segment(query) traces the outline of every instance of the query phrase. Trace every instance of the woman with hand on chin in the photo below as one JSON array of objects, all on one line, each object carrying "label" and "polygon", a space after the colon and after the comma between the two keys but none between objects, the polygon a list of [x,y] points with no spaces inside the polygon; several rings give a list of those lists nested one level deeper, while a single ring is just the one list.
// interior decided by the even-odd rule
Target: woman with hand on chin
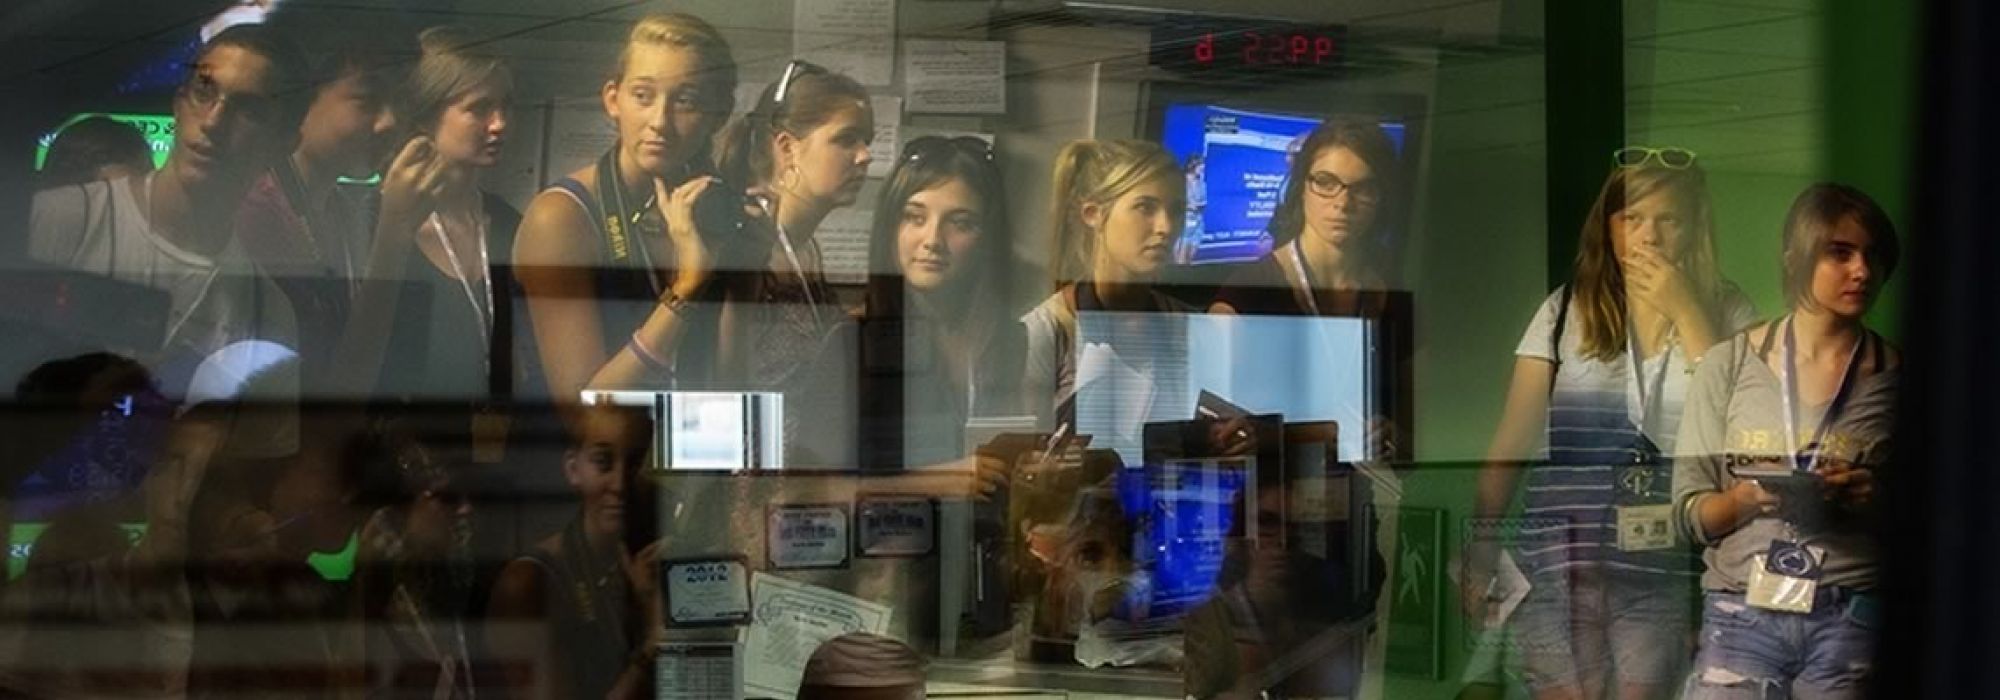
[{"label": "woman with hand on chin", "polygon": [[618,130],[618,143],[594,164],[573,171],[538,196],[526,212],[514,252],[533,330],[534,350],[523,357],[538,362],[548,396],[573,420],[583,388],[672,387],[676,381],[698,384],[707,378],[714,351],[713,309],[697,302],[710,300],[714,252],[704,242],[704,236],[734,232],[697,230],[692,204],[717,183],[698,174],[711,170],[709,142],[731,111],[737,71],[729,46],[711,25],[687,14],[646,15],[632,27],[615,68],[600,90],[603,108]]},{"label": "woman with hand on chin", "polygon": [[1784,286],[1791,313],[1745,332],[1712,349],[1690,387],[1673,482],[1676,523],[1690,540],[1705,547],[1700,648],[1685,696],[1696,699],[1745,697],[1767,693],[1827,698],[1866,697],[1879,607],[1873,591],[1879,575],[1872,497],[1876,472],[1889,467],[1900,372],[1900,355],[1863,321],[1900,257],[1896,230],[1880,207],[1862,192],[1843,185],[1818,184],[1799,195],[1785,221],[1783,250]]},{"label": "woman with hand on chin", "polygon": [[[496,416],[514,381],[507,357],[511,282],[505,278],[506,256],[519,214],[477,185],[478,172],[498,164],[508,125],[507,105],[512,89],[511,71],[498,57],[482,52],[468,36],[444,26],[424,31],[419,38],[422,52],[399,99],[395,119],[415,132],[385,171],[374,252],[356,307],[357,318],[344,334],[341,356],[363,373],[378,366],[369,361],[389,351],[372,386],[380,387],[373,395],[396,401],[442,402],[466,407],[467,431],[489,448],[504,440],[505,432],[479,417]],[[400,297],[406,282],[429,289],[428,308],[419,308]],[[482,448],[478,461],[493,461]]]},{"label": "woman with hand on chin", "polygon": [[[1688,150],[1629,148],[1615,154],[1615,167],[1585,220],[1572,281],[1546,299],[1523,335],[1501,420],[1479,476],[1475,518],[1507,516],[1523,471],[1522,525],[1511,550],[1532,587],[1509,623],[1526,648],[1521,657],[1524,677],[1536,698],[1669,697],[1690,654],[1685,593],[1697,563],[1671,536],[1670,465],[1690,375],[1717,339],[1755,322],[1752,306],[1717,270],[1710,202],[1703,173]],[[1471,617],[1481,617],[1500,552],[1491,542],[1472,544],[1463,597]]]}]

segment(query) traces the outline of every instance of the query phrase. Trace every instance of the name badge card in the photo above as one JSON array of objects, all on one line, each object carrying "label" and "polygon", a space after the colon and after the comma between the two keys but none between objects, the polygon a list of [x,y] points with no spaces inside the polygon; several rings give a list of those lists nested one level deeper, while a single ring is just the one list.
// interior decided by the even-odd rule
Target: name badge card
[{"label": "name badge card", "polygon": [[1803,614],[1812,612],[1818,582],[1823,573],[1824,548],[1782,540],[1774,540],[1764,555],[1754,557],[1746,593],[1747,602],[1752,606],[1777,611]]},{"label": "name badge card", "polygon": [[662,594],[668,625],[675,626],[733,625],[747,622],[751,611],[748,565],[743,557],[684,559],[661,562]]},{"label": "name badge card", "polygon": [[1675,544],[1675,533],[1672,523],[1673,506],[1668,504],[1641,506],[1621,506],[1616,509],[1617,526],[1618,530],[1617,545],[1621,551],[1630,552],[1654,551],[1672,548]]},{"label": "name badge card", "polygon": [[850,546],[850,526],[847,506],[840,504],[788,504],[773,506],[768,512],[766,537],[767,553],[772,568],[782,570],[844,567],[847,563]]}]

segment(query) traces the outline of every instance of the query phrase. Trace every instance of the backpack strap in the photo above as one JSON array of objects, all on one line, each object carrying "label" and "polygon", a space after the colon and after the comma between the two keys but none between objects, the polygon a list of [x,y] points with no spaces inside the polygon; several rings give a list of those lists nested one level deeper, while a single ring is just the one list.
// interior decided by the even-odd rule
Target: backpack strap
[{"label": "backpack strap", "polygon": [[1557,314],[1553,326],[1551,338],[1552,361],[1554,366],[1548,390],[1549,395],[1553,395],[1555,386],[1554,375],[1558,373],[1562,364],[1562,352],[1561,345],[1566,326],[1572,295],[1571,286],[1566,284],[1560,288]]}]

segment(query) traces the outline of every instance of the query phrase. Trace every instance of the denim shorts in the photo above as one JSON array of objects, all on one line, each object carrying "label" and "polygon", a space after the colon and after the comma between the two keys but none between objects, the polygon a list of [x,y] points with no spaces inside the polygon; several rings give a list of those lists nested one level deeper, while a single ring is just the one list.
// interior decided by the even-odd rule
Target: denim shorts
[{"label": "denim shorts", "polygon": [[1856,593],[1850,589],[1828,587],[1819,591],[1812,613],[1800,614],[1766,610],[1749,606],[1743,594],[1712,591],[1706,595],[1698,656],[1688,678],[1685,697],[1692,700],[1784,699],[1840,699],[1865,697],[1874,649],[1874,622],[1853,613]]},{"label": "denim shorts", "polygon": [[1638,573],[1593,566],[1534,578],[1531,591],[1510,619],[1510,633],[1519,653],[1521,677],[1531,691],[1578,686],[1586,679],[1596,679],[1606,684],[1678,686],[1693,652],[1693,579],[1684,576]]}]

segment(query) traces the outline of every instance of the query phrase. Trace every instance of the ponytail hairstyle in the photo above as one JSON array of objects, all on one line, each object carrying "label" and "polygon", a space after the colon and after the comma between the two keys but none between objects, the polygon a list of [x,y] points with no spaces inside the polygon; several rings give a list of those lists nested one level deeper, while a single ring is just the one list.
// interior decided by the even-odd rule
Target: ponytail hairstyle
[{"label": "ponytail hairstyle", "polygon": [[802,136],[829,122],[842,110],[857,107],[867,111],[869,99],[866,89],[853,79],[808,62],[795,60],[786,67],[785,75],[763,90],[754,108],[730,125],[721,139],[718,164],[724,181],[743,186],[769,182],[777,175],[773,143],[780,132]]},{"label": "ponytail hairstyle", "polygon": [[1661,192],[1668,192],[1687,216],[1677,261],[1693,287],[1693,293],[1710,313],[1714,312],[1726,287],[1718,270],[1711,202],[1703,169],[1693,164],[1681,169],[1649,165],[1618,167],[1609,175],[1584,222],[1571,283],[1573,299],[1580,313],[1581,355],[1599,361],[1617,360],[1627,352],[1628,304],[1622,267],[1611,239],[1611,218],[1630,204]]},{"label": "ponytail hairstyle", "polygon": [[1054,165],[1051,219],[1054,241],[1049,272],[1058,290],[1067,283],[1085,279],[1089,274],[1097,248],[1096,236],[1083,219],[1082,208],[1085,203],[1108,205],[1129,191],[1154,178],[1171,175],[1176,187],[1185,187],[1185,180],[1176,159],[1157,143],[1135,140],[1084,140],[1070,141],[1057,155]]},{"label": "ponytail hairstyle", "polygon": [[[631,29],[606,80],[614,84],[622,81],[636,47],[675,48],[693,51],[700,61],[698,98],[704,112],[719,120],[724,119],[734,110],[734,93],[738,80],[738,70],[729,44],[713,26],[695,16],[683,13],[645,14]],[[711,148],[710,139],[703,139],[700,150],[696,155],[697,162],[707,162]]]},{"label": "ponytail hairstyle", "polygon": [[467,33],[454,27],[440,26],[424,30],[419,36],[420,57],[411,71],[398,104],[397,115],[410,129],[429,134],[445,110],[453,101],[481,85],[496,83],[511,91],[513,81],[512,72],[499,56],[482,46]]}]

